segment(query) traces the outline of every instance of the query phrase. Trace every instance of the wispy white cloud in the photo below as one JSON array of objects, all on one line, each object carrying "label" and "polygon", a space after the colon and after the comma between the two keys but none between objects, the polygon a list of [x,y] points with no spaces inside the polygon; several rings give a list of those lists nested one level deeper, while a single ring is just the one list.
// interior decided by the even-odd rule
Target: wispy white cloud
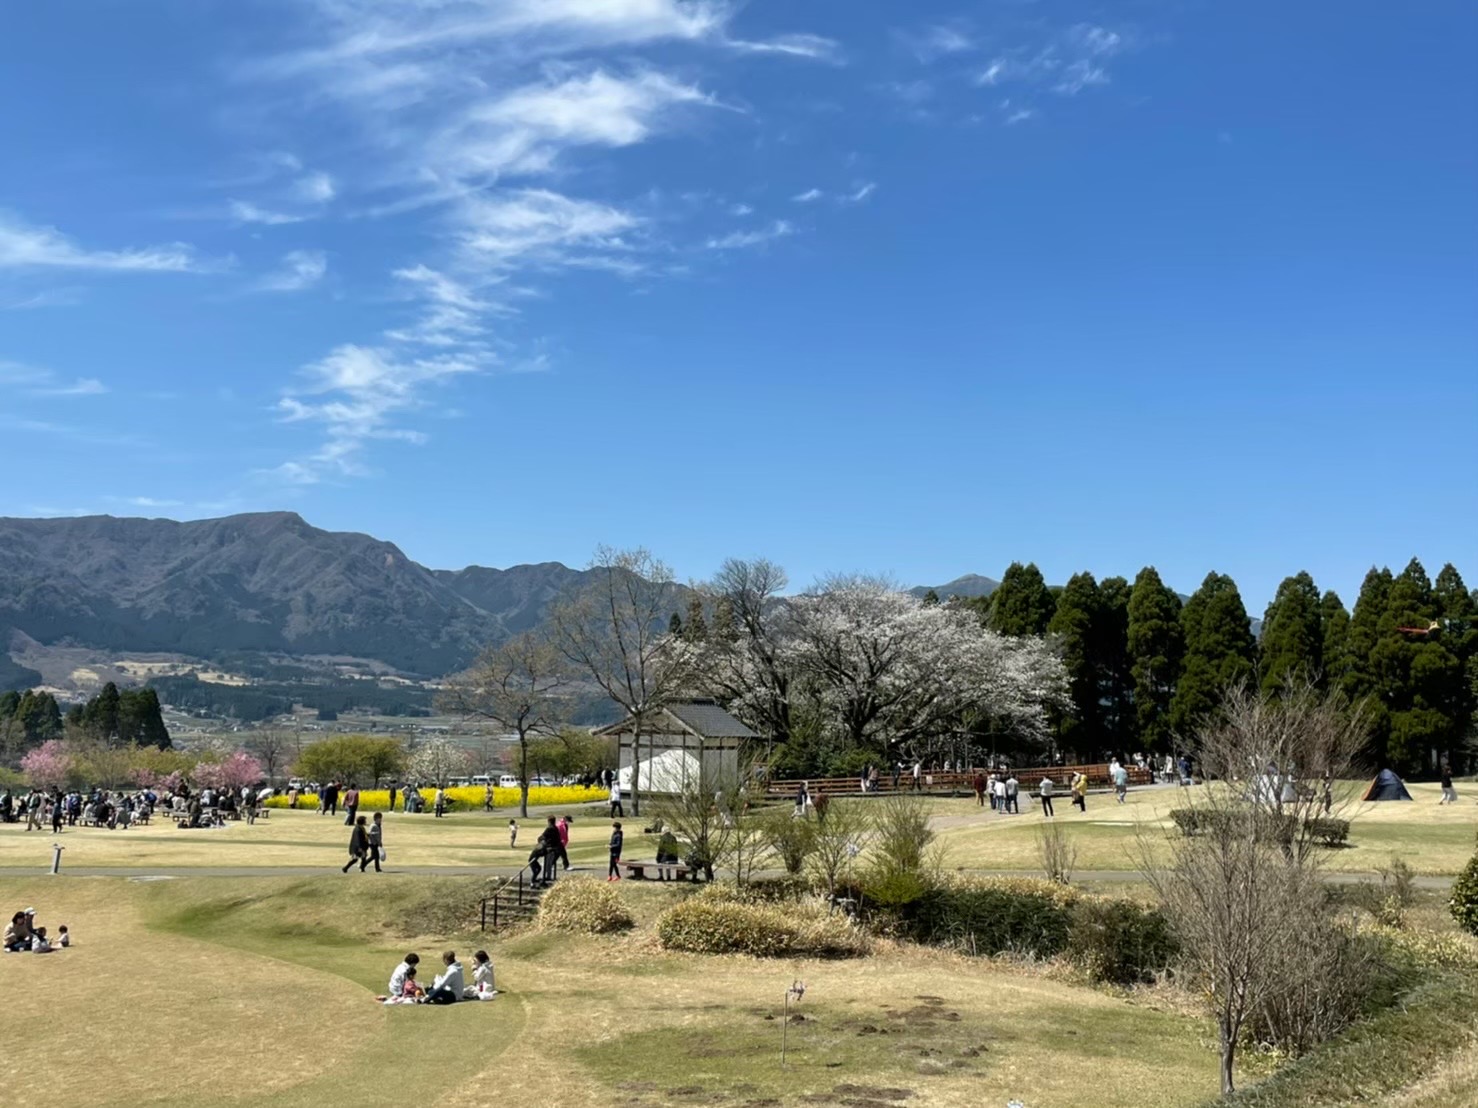
[{"label": "wispy white cloud", "polygon": [[294,193],[305,202],[323,204],[333,199],[337,191],[334,179],[327,172],[318,171],[307,174],[294,183]]},{"label": "wispy white cloud", "polygon": [[411,287],[424,306],[421,318],[411,327],[386,331],[386,337],[400,342],[417,343],[440,348],[479,343],[487,330],[482,320],[486,315],[502,310],[501,306],[483,297],[466,283],[422,264],[394,271],[394,276]]},{"label": "wispy white cloud", "polygon": [[174,499],[164,499],[145,496],[128,496],[130,497],[112,498],[116,502],[133,507],[149,509],[166,509],[183,507],[185,502]]},{"label": "wispy white cloud", "polygon": [[67,287],[30,291],[13,295],[0,294],[0,311],[20,311],[52,307],[74,306],[81,301],[81,293],[79,289]]},{"label": "wispy white cloud", "polygon": [[916,30],[894,32],[896,38],[922,64],[929,64],[945,56],[973,51],[978,47],[975,39],[962,24],[932,24]]},{"label": "wispy white cloud", "polygon": [[[1057,33],[1033,49],[1022,49],[997,55],[973,78],[976,86],[991,87],[1012,84],[1049,90],[1062,96],[1074,96],[1087,89],[1107,85],[1112,80],[1107,62],[1133,44],[1128,33],[1082,22]],[[1035,109],[1018,106],[1004,115],[1006,124],[1020,123],[1036,114]]]},{"label": "wispy white cloud", "polygon": [[289,292],[302,291],[317,285],[327,273],[327,259],[324,251],[306,250],[293,250],[284,255],[278,269],[267,275],[255,284],[255,290],[265,292]]},{"label": "wispy white cloud", "polygon": [[704,245],[711,250],[730,250],[750,248],[764,245],[794,233],[794,227],[786,220],[777,220],[765,228],[748,231],[735,231],[723,236],[709,238]]},{"label": "wispy white cloud", "polygon": [[427,151],[439,177],[475,174],[493,178],[508,174],[540,174],[552,169],[562,151],[581,146],[623,147],[645,141],[661,118],[681,105],[714,104],[713,99],[694,86],[684,84],[651,70],[624,77],[598,69],[586,74],[522,87],[507,94],[475,102],[437,136]]},{"label": "wispy white cloud", "polygon": [[727,45],[741,52],[755,54],[775,54],[823,61],[839,64],[843,59],[841,47],[835,40],[814,34],[794,33],[759,41],[745,40],[728,40]]},{"label": "wispy white cloud", "polygon": [[66,269],[105,272],[193,272],[204,268],[192,247],[182,243],[116,250],[88,250],[54,228],[27,224],[15,215],[0,212],[0,268]]},{"label": "wispy white cloud", "polygon": [[277,410],[283,422],[321,424],[326,430],[325,440],[308,459],[285,463],[271,472],[289,483],[309,484],[331,476],[364,476],[369,471],[361,455],[371,441],[425,442],[424,433],[395,425],[396,415],[429,405],[431,390],[448,379],[486,369],[486,363],[455,354],[430,358],[404,358],[386,349],[346,344],[303,369],[304,385],[279,399]]},{"label": "wispy white cloud", "polygon": [[505,271],[516,265],[547,267],[602,256],[620,255],[631,249],[627,235],[641,227],[642,220],[632,213],[606,204],[572,198],[547,189],[521,189],[467,198],[458,208],[459,238],[464,259],[485,270]]},{"label": "wispy white cloud", "polygon": [[1026,108],[1009,109],[1004,112],[1004,123],[1008,126],[1013,126],[1032,119],[1037,114],[1034,109]]},{"label": "wispy white cloud", "polygon": [[306,221],[310,216],[301,214],[270,210],[250,202],[232,199],[229,204],[230,217],[238,223],[270,226],[287,225]]},{"label": "wispy white cloud", "polygon": [[15,389],[24,395],[41,398],[65,398],[100,395],[110,391],[101,381],[92,377],[80,377],[70,382],[63,380],[52,370],[17,362],[0,360],[0,388]]},{"label": "wispy white cloud", "polygon": [[824,197],[824,193],[819,188],[813,187],[791,197],[791,201],[799,203],[811,203],[819,200]]},{"label": "wispy white cloud", "polygon": [[840,198],[843,202],[852,203],[860,203],[866,201],[877,190],[876,182],[865,182],[855,187],[851,192],[843,194]]}]

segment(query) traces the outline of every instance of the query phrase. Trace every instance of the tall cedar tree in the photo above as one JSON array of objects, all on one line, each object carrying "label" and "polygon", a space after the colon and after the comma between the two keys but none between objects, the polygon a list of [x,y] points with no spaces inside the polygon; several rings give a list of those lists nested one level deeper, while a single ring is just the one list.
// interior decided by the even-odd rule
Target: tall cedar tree
[{"label": "tall cedar tree", "polygon": [[1461,735],[1458,714],[1461,702],[1462,666],[1445,644],[1431,583],[1421,563],[1415,557],[1391,584],[1384,611],[1377,625],[1377,639],[1369,658],[1378,696],[1390,714],[1384,754],[1385,762],[1403,772],[1435,768],[1438,758],[1449,758]]},{"label": "tall cedar tree", "polygon": [[1320,602],[1320,617],[1322,640],[1323,676],[1320,686],[1329,690],[1342,689],[1349,670],[1349,651],[1348,644],[1350,616],[1338,594],[1331,590],[1325,592]]},{"label": "tall cedar tree", "polygon": [[1035,563],[1025,564],[1013,562],[1006,571],[998,587],[991,595],[988,626],[999,633],[1019,637],[1043,635],[1046,631],[1057,603]]},{"label": "tall cedar tree", "polygon": [[121,696],[114,682],[107,682],[97,696],[90,700],[83,711],[83,721],[88,730],[97,738],[104,742],[113,742],[119,734]]},{"label": "tall cedar tree", "polygon": [[1165,586],[1154,567],[1144,567],[1135,579],[1128,605],[1127,641],[1134,684],[1134,698],[1138,745],[1149,751],[1165,751],[1171,748],[1170,708],[1183,658],[1183,633],[1179,619],[1181,604],[1178,596]]},{"label": "tall cedar tree", "polygon": [[1319,592],[1311,575],[1305,572],[1283,579],[1272,602],[1265,611],[1259,646],[1259,681],[1262,692],[1277,697],[1287,687],[1311,680],[1320,681],[1324,671],[1322,623]]},{"label": "tall cedar tree", "polygon": [[1107,747],[1125,752],[1137,747],[1137,726],[1134,703],[1134,678],[1128,644],[1128,610],[1131,593],[1130,583],[1121,576],[1105,578],[1100,584],[1098,620],[1095,629],[1095,654],[1099,660],[1100,697]]},{"label": "tall cedar tree", "polygon": [[1390,722],[1387,707],[1379,696],[1372,658],[1379,636],[1379,624],[1385,612],[1393,578],[1389,569],[1372,567],[1365,576],[1350,619],[1346,639],[1346,652],[1342,690],[1352,705],[1367,701],[1366,716],[1369,736],[1367,748],[1361,755],[1368,761],[1381,761],[1384,757]]},{"label": "tall cedar tree", "polygon": [[1478,658],[1478,592],[1468,591],[1457,569],[1449,562],[1439,572],[1434,583],[1434,597],[1442,624],[1443,642],[1456,657],[1463,675],[1458,684],[1456,713],[1459,735],[1469,735],[1478,707]]},{"label": "tall cedar tree", "polygon": [[1103,660],[1098,655],[1100,625],[1102,618],[1099,587],[1091,572],[1074,574],[1058,596],[1056,608],[1047,631],[1057,638],[1069,685],[1069,705],[1059,713],[1055,722],[1060,746],[1085,755],[1102,744],[1103,720],[1101,697]]},{"label": "tall cedar tree", "polygon": [[1229,576],[1211,572],[1180,613],[1184,637],[1184,662],[1171,707],[1171,726],[1178,734],[1188,735],[1214,712],[1227,690],[1249,678],[1254,673],[1256,644],[1251,632],[1249,619],[1235,582]]}]

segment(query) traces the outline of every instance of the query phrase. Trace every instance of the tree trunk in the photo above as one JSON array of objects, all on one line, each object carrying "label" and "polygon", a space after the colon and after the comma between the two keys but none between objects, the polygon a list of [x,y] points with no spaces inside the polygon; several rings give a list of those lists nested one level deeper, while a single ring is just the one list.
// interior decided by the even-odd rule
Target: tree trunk
[{"label": "tree trunk", "polygon": [[[640,736],[641,732],[640,715],[634,716],[633,729],[632,816],[640,816],[640,794],[639,790],[640,776]],[[617,788],[619,788],[619,768]]]},{"label": "tree trunk", "polygon": [[528,771],[528,759],[527,736],[526,732],[520,730],[519,736],[520,744],[520,814],[522,818],[528,819],[528,794],[529,790]]},{"label": "tree trunk", "polygon": [[1223,1095],[1228,1095],[1234,1092],[1234,1065],[1236,1049],[1236,1041],[1235,1034],[1229,1035],[1224,1026],[1221,1030],[1221,1053],[1220,1068],[1221,1090]]}]

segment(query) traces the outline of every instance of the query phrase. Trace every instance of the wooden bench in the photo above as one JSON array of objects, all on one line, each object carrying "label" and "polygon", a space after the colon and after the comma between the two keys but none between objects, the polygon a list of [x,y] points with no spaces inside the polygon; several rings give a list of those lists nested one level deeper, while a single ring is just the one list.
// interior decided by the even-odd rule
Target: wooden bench
[{"label": "wooden bench", "polygon": [[617,864],[619,869],[625,870],[628,878],[639,880],[645,879],[647,868],[657,872],[659,880],[681,880],[686,878],[690,871],[683,864],[651,861],[622,861]]}]

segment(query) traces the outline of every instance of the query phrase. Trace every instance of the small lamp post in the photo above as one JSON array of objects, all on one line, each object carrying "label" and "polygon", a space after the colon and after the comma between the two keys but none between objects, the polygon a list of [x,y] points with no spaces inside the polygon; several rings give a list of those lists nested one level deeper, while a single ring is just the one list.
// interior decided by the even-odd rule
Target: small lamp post
[{"label": "small lamp post", "polygon": [[782,1066],[786,1065],[786,1054],[788,1034],[789,1014],[789,1009],[792,997],[798,1004],[806,990],[805,984],[796,979],[784,994],[784,1014],[782,1024],[782,1053],[781,1058]]},{"label": "small lamp post", "polygon": [[49,873],[52,875],[59,875],[61,853],[65,848],[58,843],[53,843],[53,848],[54,854]]}]

